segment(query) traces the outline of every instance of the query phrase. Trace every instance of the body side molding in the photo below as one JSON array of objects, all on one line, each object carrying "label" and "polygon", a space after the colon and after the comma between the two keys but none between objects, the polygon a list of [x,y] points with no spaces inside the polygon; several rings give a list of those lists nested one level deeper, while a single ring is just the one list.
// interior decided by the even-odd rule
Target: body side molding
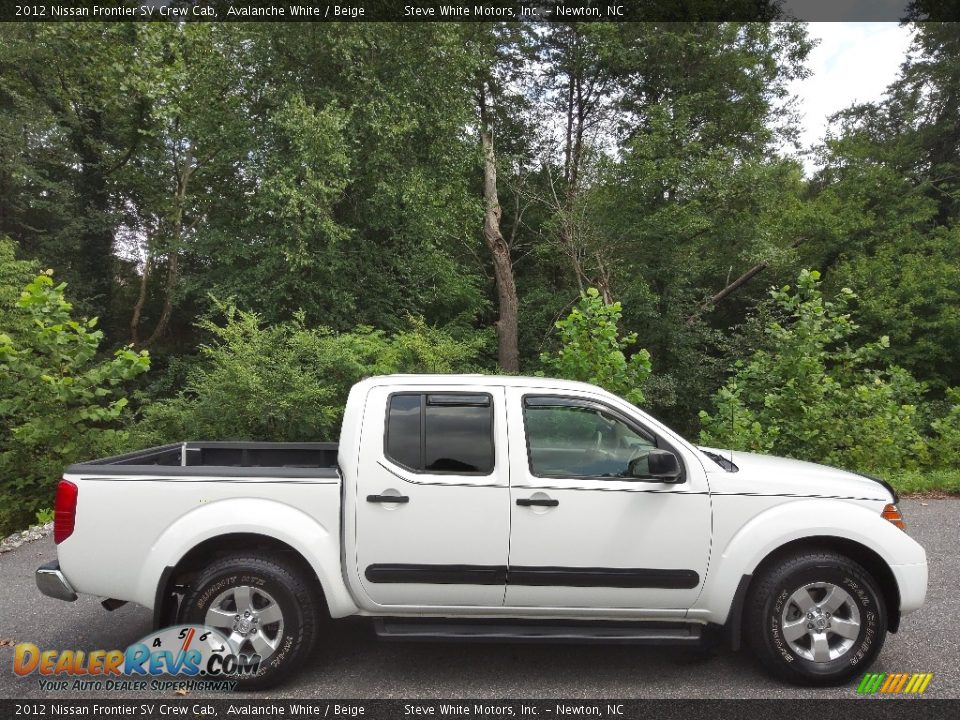
[{"label": "body side molding", "polygon": [[534,586],[690,589],[700,584],[700,577],[696,571],[685,569],[576,567],[503,566],[411,564],[372,564],[365,569],[365,578],[372,583],[458,584]]}]

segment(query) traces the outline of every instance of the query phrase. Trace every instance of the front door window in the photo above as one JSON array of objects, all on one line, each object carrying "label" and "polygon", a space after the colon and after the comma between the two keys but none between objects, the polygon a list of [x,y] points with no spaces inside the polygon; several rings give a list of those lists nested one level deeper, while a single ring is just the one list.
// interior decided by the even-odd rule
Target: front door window
[{"label": "front door window", "polygon": [[572,404],[550,405],[548,399],[527,398],[524,409],[531,474],[537,477],[580,478],[640,478],[647,475],[647,456],[656,446],[652,439],[636,431],[627,424],[610,413],[590,404],[576,405]]}]

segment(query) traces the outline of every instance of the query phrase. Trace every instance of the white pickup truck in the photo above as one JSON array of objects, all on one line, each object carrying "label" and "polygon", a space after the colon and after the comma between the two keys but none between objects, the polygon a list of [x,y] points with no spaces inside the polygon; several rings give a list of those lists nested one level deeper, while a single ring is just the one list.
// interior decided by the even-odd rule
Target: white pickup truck
[{"label": "white pickup truck", "polygon": [[698,448],[629,403],[592,385],[554,379],[463,375],[370,377],[351,388],[339,443],[187,442],[70,466],[58,488],[54,517],[59,560],[37,570],[40,591],[68,601],[83,593],[105,597],[106,608],[128,600],[153,609],[157,627],[187,622],[217,628],[241,652],[261,655],[260,669],[245,687],[269,687],[299,667],[323,632],[324,620],[360,615],[372,618],[379,635],[397,639],[699,644],[708,636],[724,638],[736,649],[744,636],[767,669],[790,682],[836,685],[867,669],[904,615],[923,605],[927,581],[926,552],[906,534],[891,486],[878,479],[800,461]]}]

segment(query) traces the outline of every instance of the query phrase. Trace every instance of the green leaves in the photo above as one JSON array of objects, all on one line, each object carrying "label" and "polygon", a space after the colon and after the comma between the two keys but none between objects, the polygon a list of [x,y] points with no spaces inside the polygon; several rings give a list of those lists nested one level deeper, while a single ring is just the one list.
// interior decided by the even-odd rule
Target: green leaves
[{"label": "green leaves", "polygon": [[931,442],[931,451],[935,465],[944,468],[950,468],[960,471],[960,386],[948,390],[946,394],[949,408],[945,415],[931,422],[931,428],[933,435]]},{"label": "green leaves", "polygon": [[755,351],[748,359],[735,365],[732,377],[713,397],[714,413],[701,411],[701,443],[783,455],[865,471],[879,472],[919,467],[926,461],[927,451],[917,410],[923,388],[908,372],[883,361],[890,344],[886,336],[872,343],[852,345],[857,326],[848,310],[856,296],[845,287],[832,298],[825,298],[820,287],[820,272],[803,270],[794,289],[787,286],[771,291],[771,299],[780,309],[784,320],[767,323],[768,346]]},{"label": "green leaves", "polygon": [[150,369],[149,354],[126,348],[118,349],[110,359],[96,359],[102,336],[94,319],[78,321],[71,318],[72,305],[64,297],[65,283],[55,284],[50,271],[37,276],[28,284],[3,320],[10,322],[10,332],[0,332],[0,524],[0,535],[27,522],[38,509],[49,503],[53,485],[65,464],[118,451],[125,436],[120,429],[128,399],[120,394],[123,383]]},{"label": "green leaves", "polygon": [[289,322],[263,326],[258,315],[223,305],[225,320],[221,325],[208,320],[200,324],[214,339],[202,347],[200,359],[187,374],[185,386],[174,398],[144,405],[142,421],[136,429],[132,444],[136,446],[196,438],[291,441],[332,440],[338,436],[345,401],[351,386],[365,376],[403,372],[462,372],[472,364],[486,340],[483,336],[462,341],[415,318],[408,319],[408,329],[390,335],[364,325],[340,334],[326,327],[307,327],[303,312]]},{"label": "green leaves", "polygon": [[554,323],[561,346],[555,353],[542,353],[541,361],[553,376],[586,382],[600,386],[636,404],[644,403],[643,387],[651,371],[650,353],[644,349],[636,350],[628,357],[625,351],[637,341],[637,333],[630,333],[621,337],[618,325],[623,314],[619,301],[607,305],[596,288],[588,288],[577,305],[567,317]]}]

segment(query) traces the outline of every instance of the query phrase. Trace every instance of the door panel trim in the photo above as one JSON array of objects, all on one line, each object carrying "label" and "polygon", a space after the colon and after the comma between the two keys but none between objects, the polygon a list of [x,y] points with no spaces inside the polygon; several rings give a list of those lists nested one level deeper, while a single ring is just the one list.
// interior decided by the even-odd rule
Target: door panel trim
[{"label": "door panel trim", "polygon": [[686,569],[570,567],[556,566],[520,566],[508,568],[504,566],[409,564],[375,564],[366,567],[365,576],[368,581],[375,583],[449,584],[528,586],[693,589],[701,583],[697,571]]},{"label": "door panel trim", "polygon": [[399,564],[371,564],[365,570],[365,578],[372,583],[456,584],[475,585],[504,585],[506,581],[507,566],[485,565]]},{"label": "door panel trim", "polygon": [[695,570],[681,569],[638,568],[588,568],[519,566],[509,568],[508,585],[519,586],[607,587],[614,588],[638,588],[691,589],[697,587],[700,582],[699,574]]}]

